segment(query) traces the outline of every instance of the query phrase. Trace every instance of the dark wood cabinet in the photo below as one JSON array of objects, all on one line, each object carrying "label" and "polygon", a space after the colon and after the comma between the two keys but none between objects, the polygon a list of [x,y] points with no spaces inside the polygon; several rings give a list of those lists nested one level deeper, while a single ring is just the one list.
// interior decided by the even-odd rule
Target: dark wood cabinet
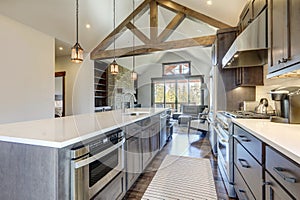
[{"label": "dark wood cabinet", "polygon": [[94,84],[95,102],[95,107],[103,106],[107,106],[107,65],[106,63],[98,62],[94,62]]},{"label": "dark wood cabinet", "polygon": [[239,24],[238,22],[239,29],[240,34],[264,9],[267,5],[267,0],[252,0],[248,2],[248,3],[244,8],[240,15]]},{"label": "dark wood cabinet", "polygon": [[264,85],[263,66],[258,66],[256,67],[249,67],[237,68],[236,71],[235,81],[237,86],[253,86]]},{"label": "dark wood cabinet", "polygon": [[300,68],[300,40],[298,39],[300,32],[300,1],[296,0],[268,0],[268,23],[269,53],[268,51],[269,59],[269,74],[273,73],[280,74],[278,71],[284,70],[284,72],[288,72]]},{"label": "dark wood cabinet", "polygon": [[224,56],[225,55],[235,39],[237,35],[237,28],[227,28],[225,29],[221,29],[217,31],[216,38],[215,42],[212,47],[212,63],[213,65],[217,65],[220,68],[218,69],[222,69],[222,60]]}]

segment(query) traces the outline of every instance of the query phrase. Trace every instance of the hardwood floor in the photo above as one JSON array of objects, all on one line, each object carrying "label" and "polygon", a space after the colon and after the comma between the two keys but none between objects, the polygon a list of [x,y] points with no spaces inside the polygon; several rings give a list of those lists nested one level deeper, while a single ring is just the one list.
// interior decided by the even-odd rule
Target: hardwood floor
[{"label": "hardwood floor", "polygon": [[217,159],[213,156],[211,152],[211,148],[207,137],[202,137],[199,135],[190,135],[189,138],[187,134],[173,134],[173,139],[167,143],[167,144],[156,156],[153,160],[147,167],[144,173],[140,175],[140,176],[135,183],[131,188],[126,194],[123,200],[137,200],[141,199],[145,191],[150,183],[156,172],[166,155],[171,155],[188,156],[193,157],[206,158],[210,159],[214,177],[218,199],[230,200],[231,198],[228,197],[226,190],[223,183],[222,178],[217,166]]}]

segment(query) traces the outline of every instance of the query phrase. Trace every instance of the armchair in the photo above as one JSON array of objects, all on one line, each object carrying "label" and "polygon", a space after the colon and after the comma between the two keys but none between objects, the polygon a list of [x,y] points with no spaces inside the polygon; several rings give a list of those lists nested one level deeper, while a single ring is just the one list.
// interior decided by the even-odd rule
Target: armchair
[{"label": "armchair", "polygon": [[201,131],[203,133],[207,133],[208,129],[208,123],[207,118],[209,111],[210,110],[206,107],[201,113],[199,113],[197,118],[196,119],[190,118],[189,122],[188,123],[188,134],[190,134],[190,130],[193,129],[199,131]]}]

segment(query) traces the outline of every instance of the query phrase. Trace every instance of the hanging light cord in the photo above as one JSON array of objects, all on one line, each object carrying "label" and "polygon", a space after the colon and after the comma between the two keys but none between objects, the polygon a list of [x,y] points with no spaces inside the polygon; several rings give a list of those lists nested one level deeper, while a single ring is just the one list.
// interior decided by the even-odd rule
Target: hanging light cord
[{"label": "hanging light cord", "polygon": [[76,43],[78,43],[78,17],[79,9],[78,6],[79,8],[78,0],[76,0]]},{"label": "hanging light cord", "polygon": [[[116,19],[115,14],[115,8],[116,10],[115,6],[116,8],[115,4],[115,0],[113,2],[113,16],[114,14],[113,21],[113,26],[114,30],[113,31],[115,32],[115,22],[116,20],[115,17]],[[115,59],[115,33],[114,34],[114,61]]]},{"label": "hanging light cord", "polygon": [[[135,58],[134,54],[135,46],[135,41],[134,28],[133,30],[133,72],[135,72]],[[133,11],[134,13],[135,5],[135,0],[133,0]],[[133,26],[135,23],[135,17],[133,14]]]}]

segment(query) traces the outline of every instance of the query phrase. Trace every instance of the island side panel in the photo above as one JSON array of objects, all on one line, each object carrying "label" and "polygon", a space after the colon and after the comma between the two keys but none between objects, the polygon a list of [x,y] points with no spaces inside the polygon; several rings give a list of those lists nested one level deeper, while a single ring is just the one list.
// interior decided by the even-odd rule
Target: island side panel
[{"label": "island side panel", "polygon": [[68,200],[72,197],[70,197],[71,179],[70,170],[71,172],[71,146],[64,148],[58,150],[58,199],[61,200]]},{"label": "island side panel", "polygon": [[29,200],[52,200],[57,199],[57,172],[58,160],[57,149],[53,148],[30,145],[6,142],[0,142],[0,178],[1,182],[0,187],[0,199]]}]

